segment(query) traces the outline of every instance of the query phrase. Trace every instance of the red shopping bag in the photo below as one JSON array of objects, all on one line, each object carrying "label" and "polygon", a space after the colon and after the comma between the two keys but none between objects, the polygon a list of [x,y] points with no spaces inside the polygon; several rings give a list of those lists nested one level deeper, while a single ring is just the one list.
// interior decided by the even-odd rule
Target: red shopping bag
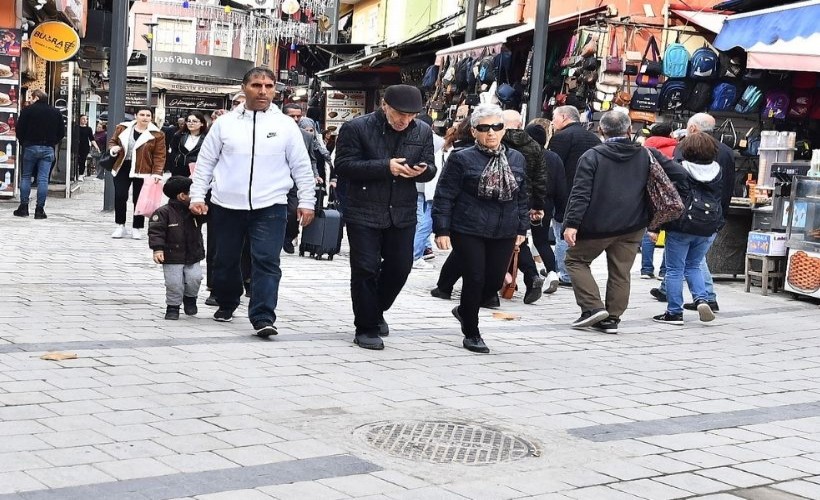
[{"label": "red shopping bag", "polygon": [[150,178],[145,180],[139,195],[134,211],[134,215],[148,216],[152,215],[154,211],[162,205],[163,197],[163,182],[154,182]]}]

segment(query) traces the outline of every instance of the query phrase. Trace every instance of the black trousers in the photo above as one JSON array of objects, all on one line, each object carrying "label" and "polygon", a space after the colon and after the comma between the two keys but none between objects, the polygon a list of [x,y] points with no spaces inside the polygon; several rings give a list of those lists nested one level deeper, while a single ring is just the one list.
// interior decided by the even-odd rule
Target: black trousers
[{"label": "black trousers", "polygon": [[478,321],[478,314],[480,306],[485,298],[493,295],[502,287],[515,243],[515,238],[495,239],[485,238],[453,232],[450,237],[455,253],[457,252],[463,275],[463,282],[459,312],[462,319],[462,332],[466,337],[479,336]]},{"label": "black trousers", "polygon": [[412,268],[413,258],[413,243],[415,232],[415,224],[404,228],[390,227],[384,230],[347,222],[347,231],[350,248],[351,283],[351,295],[355,320],[356,335],[374,336],[378,335],[378,323],[383,317],[383,313],[389,309],[402,289]]},{"label": "black trousers", "polygon": [[[115,219],[115,223],[119,225],[124,225],[126,221],[128,196],[129,186],[132,191],[132,203],[136,205],[141,190],[143,185],[143,178],[130,178],[129,176],[132,168],[131,161],[125,161],[117,172],[113,179],[115,194],[114,199]],[[133,220],[132,227],[140,229],[144,228],[144,216],[140,216],[134,215]]]},{"label": "black trousers", "polygon": [[285,233],[285,241],[293,241],[299,234],[299,222],[297,216],[298,201],[297,190],[295,186],[288,192],[287,199],[287,223]]},{"label": "black trousers", "polygon": [[88,156],[91,151],[79,151],[77,154],[77,159],[78,175],[85,175],[86,165]]}]

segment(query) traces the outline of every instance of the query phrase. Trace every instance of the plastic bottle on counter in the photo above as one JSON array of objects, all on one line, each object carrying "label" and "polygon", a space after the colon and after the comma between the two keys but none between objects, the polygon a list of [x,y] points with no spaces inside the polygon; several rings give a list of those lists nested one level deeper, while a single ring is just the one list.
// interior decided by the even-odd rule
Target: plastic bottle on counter
[{"label": "plastic bottle on counter", "polygon": [[815,149],[812,153],[812,157],[810,163],[810,168],[807,174],[810,177],[820,177],[820,149]]}]

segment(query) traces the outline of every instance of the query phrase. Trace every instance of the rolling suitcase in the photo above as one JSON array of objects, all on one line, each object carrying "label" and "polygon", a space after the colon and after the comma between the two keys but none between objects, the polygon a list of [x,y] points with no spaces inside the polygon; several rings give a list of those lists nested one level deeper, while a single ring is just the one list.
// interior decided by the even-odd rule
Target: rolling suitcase
[{"label": "rolling suitcase", "polygon": [[341,215],[337,210],[322,208],[325,191],[320,186],[317,190],[317,203],[316,216],[313,222],[302,229],[302,235],[300,240],[299,255],[304,256],[306,252],[319,261],[325,253],[330,261],[340,251],[342,226]]}]

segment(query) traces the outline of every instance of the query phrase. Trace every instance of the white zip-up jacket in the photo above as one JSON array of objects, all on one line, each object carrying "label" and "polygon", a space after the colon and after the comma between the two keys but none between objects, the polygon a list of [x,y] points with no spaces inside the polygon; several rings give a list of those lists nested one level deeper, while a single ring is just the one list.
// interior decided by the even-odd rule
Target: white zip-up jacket
[{"label": "white zip-up jacket", "polygon": [[287,203],[287,194],[295,182],[298,189],[298,208],[315,209],[315,183],[310,160],[301,131],[293,120],[285,115],[273,105],[266,111],[246,110],[243,104],[236,109],[220,117],[213,123],[204,140],[197,160],[190,193],[192,202],[204,202],[207,191],[211,188],[211,202],[223,208],[238,210],[252,210]]}]

